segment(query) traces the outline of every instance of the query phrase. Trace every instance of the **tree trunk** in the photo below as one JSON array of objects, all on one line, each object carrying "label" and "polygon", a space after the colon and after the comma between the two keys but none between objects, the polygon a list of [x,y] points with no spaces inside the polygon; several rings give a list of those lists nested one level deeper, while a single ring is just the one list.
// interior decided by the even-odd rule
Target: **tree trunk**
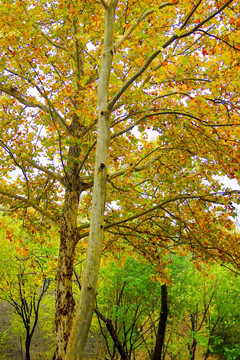
[{"label": "tree trunk", "polygon": [[123,345],[119,339],[115,329],[112,324],[112,320],[107,318],[101,314],[99,310],[95,308],[95,312],[100,319],[105,323],[109,333],[110,334],[115,346],[116,346],[121,357],[121,360],[129,360],[129,358]]},{"label": "tree trunk", "polygon": [[27,331],[25,345],[25,360],[30,360],[30,349],[31,341],[32,337],[30,336],[29,331]]},{"label": "tree trunk", "polygon": [[113,46],[113,38],[114,16],[115,10],[118,0],[112,0],[108,6],[104,1],[105,11],[105,26],[103,51],[101,68],[99,77],[98,96],[98,107],[99,111],[98,120],[98,134],[96,151],[94,181],[89,238],[87,256],[84,271],[82,286],[79,303],[77,307],[76,314],[70,337],[65,360],[82,360],[84,349],[91,323],[93,312],[95,307],[94,305],[97,288],[97,284],[104,234],[104,216],[106,193],[107,171],[108,150],[109,146],[110,130],[109,119],[110,121],[110,110],[108,104],[108,91],[111,68],[114,49]]},{"label": "tree trunk", "polygon": [[73,317],[74,302],[72,290],[73,265],[74,263],[75,249],[77,242],[77,238],[78,234],[77,229],[77,218],[79,198],[79,192],[66,190],[65,199],[65,205],[61,220],[59,259],[58,260],[57,287],[56,312],[55,316],[56,328],[56,341],[55,360],[61,360],[65,359],[65,355],[70,332],[72,327]]},{"label": "tree trunk", "polygon": [[207,360],[209,357],[210,353],[210,349],[208,348],[205,355],[204,360]]},{"label": "tree trunk", "polygon": [[159,322],[158,331],[156,339],[155,347],[153,356],[152,360],[161,360],[162,351],[164,343],[164,338],[166,329],[168,313],[168,308],[167,299],[168,301],[167,295],[168,297],[167,291],[167,287],[165,284],[161,286],[161,310]]},{"label": "tree trunk", "polygon": [[194,338],[191,348],[191,356],[190,360],[195,360],[195,356],[197,344],[197,342]]},{"label": "tree trunk", "polygon": [[106,151],[108,148],[109,129],[108,124],[109,115],[104,112],[104,121],[105,129],[100,131],[99,128],[99,136],[104,138],[101,143],[96,152],[96,160],[95,175],[92,205],[89,241],[86,261],[85,265],[79,304],[77,308],[67,352],[66,360],[81,360],[90,327],[92,316],[95,306],[95,300],[98,275],[102,250],[104,225],[103,217],[105,205],[107,171],[107,157]]},{"label": "tree trunk", "polygon": [[190,356],[190,360],[194,360],[195,359],[195,355],[197,343],[196,339],[194,338],[194,334],[196,330],[196,317],[197,313],[193,313],[190,315],[190,319],[192,326],[191,331],[193,338],[192,344],[190,345],[188,345]]}]

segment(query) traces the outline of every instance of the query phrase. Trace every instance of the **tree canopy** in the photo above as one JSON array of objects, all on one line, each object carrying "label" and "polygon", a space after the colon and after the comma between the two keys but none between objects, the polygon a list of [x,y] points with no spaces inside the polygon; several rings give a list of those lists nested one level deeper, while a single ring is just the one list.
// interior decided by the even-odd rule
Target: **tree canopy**
[{"label": "tree canopy", "polygon": [[[122,0],[55,0],[11,1],[0,4],[1,17],[0,46],[1,50],[0,71],[0,119],[0,165],[1,171],[0,190],[2,206],[24,220],[31,231],[57,224],[60,234],[57,286],[56,323],[56,359],[74,360],[81,356],[91,321],[102,249],[112,253],[123,250],[127,242],[134,251],[141,251],[164,277],[165,254],[171,251],[191,251],[196,261],[213,259],[232,262],[238,265],[239,245],[233,232],[234,203],[239,192],[224,188],[219,179],[224,175],[238,180],[239,176],[239,50],[239,4],[237,0],[215,1],[189,1],[185,0],[161,2],[154,0],[137,1]],[[80,303],[73,328],[72,276],[76,246],[84,248],[89,234],[88,251]]]}]

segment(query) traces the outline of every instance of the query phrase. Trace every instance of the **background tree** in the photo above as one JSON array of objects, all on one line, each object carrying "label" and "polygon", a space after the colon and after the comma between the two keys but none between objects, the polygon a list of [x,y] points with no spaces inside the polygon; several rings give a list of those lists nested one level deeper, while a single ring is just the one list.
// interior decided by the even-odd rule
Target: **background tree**
[{"label": "background tree", "polygon": [[[110,262],[107,267],[102,269],[100,276],[99,292],[97,298],[97,309],[104,314],[106,318],[110,318],[117,335],[125,350],[129,360],[135,357],[137,352],[141,351],[152,358],[152,352],[157,334],[157,329],[161,304],[161,284],[155,280],[151,280],[151,276],[155,278],[152,266],[142,259],[135,259],[129,256],[123,264],[123,258],[118,261]],[[112,360],[118,357],[117,352],[116,345],[105,331],[105,326],[100,323],[101,327],[106,343],[109,355]]]},{"label": "background tree", "polygon": [[[236,308],[239,300],[239,275],[230,270],[218,265],[214,265],[210,267],[202,265],[201,271],[197,270],[191,262],[189,257],[183,257],[175,256],[169,270],[171,272],[172,286],[169,286],[169,298],[170,298],[166,340],[164,346],[164,354],[170,356],[171,359],[178,358],[187,358],[194,359],[200,357],[206,360],[212,355],[216,355],[226,356],[229,349],[229,360],[231,351],[237,355],[238,349],[238,331],[233,330],[234,326],[238,324],[238,317]],[[223,340],[225,326],[228,328],[229,332],[225,340]],[[223,352],[225,347],[226,353]]]},{"label": "background tree", "polygon": [[[186,0],[163,2],[149,0],[141,2],[114,0],[110,1],[40,0],[33,3],[29,1],[12,1],[0,5],[1,17],[1,60],[0,64],[1,118],[1,166],[2,176],[0,184],[1,203],[19,217],[24,217],[28,207],[35,209],[31,216],[31,226],[43,223],[47,227],[54,222],[59,227],[60,237],[57,283],[56,324],[56,360],[81,358],[93,312],[99,264],[102,250],[104,229],[110,232],[107,247],[112,250],[123,247],[120,237],[132,245],[134,250],[141,251],[161,272],[164,266],[163,255],[171,249],[185,244],[185,249],[204,259],[220,259],[237,263],[239,257],[238,244],[232,235],[218,228],[220,222],[227,229],[231,228],[229,217],[234,212],[232,191],[222,188],[215,175],[225,175],[238,179],[238,115],[239,111],[237,74],[239,67],[239,1],[227,0],[223,2],[193,1]],[[88,235],[89,221],[78,225],[78,215],[89,220],[91,211],[91,222],[86,265],[80,300],[68,352],[65,356],[73,319],[72,278],[76,244]],[[154,130],[154,140],[149,139],[149,129]]]},{"label": "background tree", "polygon": [[[161,282],[155,280],[159,277],[150,265],[145,263],[144,259],[128,257],[125,262],[122,258],[109,263],[107,267],[103,267],[100,273],[99,289],[97,298],[98,308],[104,315],[106,324],[110,319],[118,338],[126,351],[127,359],[142,357],[152,359],[157,356],[161,359],[194,359],[201,358],[206,360],[213,355],[224,356],[228,359],[238,355],[239,330],[238,332],[239,320],[238,312],[239,304],[239,275],[219,265],[207,266],[203,263],[201,270],[197,269],[189,256],[176,254],[168,267],[172,282],[165,286],[168,291],[168,298],[163,307],[161,294],[166,295],[162,290]],[[166,337],[159,352],[155,350],[163,334],[158,329],[162,322],[159,312],[160,308],[165,311],[166,303],[168,310]],[[106,325],[100,322],[102,332],[105,338],[110,359],[116,359],[118,355],[115,343],[105,329]]]},{"label": "background tree", "polygon": [[153,355],[152,360],[161,360],[164,346],[164,342],[166,330],[168,314],[169,311],[168,306],[169,308],[168,301],[168,291],[167,286],[168,285],[164,284],[161,287],[161,308],[160,312],[158,329],[156,337],[156,342]]},{"label": "background tree", "polygon": [[240,354],[239,343],[239,337],[240,337],[238,324],[239,320],[239,313],[238,311],[240,298],[239,285],[239,275],[230,275],[229,272],[223,269],[216,268],[214,272],[214,280],[216,284],[216,288],[211,307],[207,313],[207,328],[209,332],[208,345],[205,358],[206,360],[210,354],[216,354],[224,357],[228,360],[238,358]]},{"label": "background tree", "polygon": [[[39,320],[42,302],[43,298],[49,287],[51,279],[54,280],[54,273],[51,268],[50,262],[53,257],[53,248],[47,248],[47,238],[44,243],[45,249],[45,253],[39,249],[41,246],[33,241],[31,234],[24,232],[18,222],[12,221],[10,217],[1,217],[1,234],[0,238],[1,244],[0,257],[1,261],[0,272],[0,278],[1,282],[0,289],[0,299],[8,302],[13,307],[15,314],[21,318],[21,322],[25,329],[25,359],[30,360],[30,350],[31,342]],[[29,236],[32,241],[29,243]]]}]

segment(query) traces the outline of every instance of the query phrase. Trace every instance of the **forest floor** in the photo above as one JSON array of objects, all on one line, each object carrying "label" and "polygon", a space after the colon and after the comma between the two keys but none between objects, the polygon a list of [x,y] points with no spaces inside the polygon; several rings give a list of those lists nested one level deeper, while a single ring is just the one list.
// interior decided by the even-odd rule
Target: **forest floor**
[{"label": "forest floor", "polygon": [[[24,342],[24,337],[21,333],[21,331],[16,329],[10,332],[11,322],[13,312],[11,306],[7,302],[3,301],[0,304],[0,360],[20,360],[24,359],[24,349],[22,345]],[[49,360],[49,355],[46,354],[46,349],[51,350],[53,347],[53,343],[48,339],[44,338],[39,325],[37,325],[31,346],[31,360]],[[84,360],[103,360],[107,357],[103,339],[102,339],[101,335],[90,334],[85,351]],[[140,353],[136,355],[136,360],[150,360],[148,355]],[[194,360],[203,360],[203,356],[201,354],[197,354]],[[208,360],[225,360],[212,355]],[[169,356],[164,360],[172,360]]]}]

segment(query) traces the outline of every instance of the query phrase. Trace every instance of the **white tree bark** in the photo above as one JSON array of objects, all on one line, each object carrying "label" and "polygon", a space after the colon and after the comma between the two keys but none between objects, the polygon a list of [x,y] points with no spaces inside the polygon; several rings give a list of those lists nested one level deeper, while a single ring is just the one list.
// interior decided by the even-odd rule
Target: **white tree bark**
[{"label": "white tree bark", "polygon": [[107,170],[107,163],[110,133],[109,124],[110,112],[108,106],[108,94],[109,84],[113,55],[113,42],[114,20],[114,15],[118,0],[112,0],[109,5],[102,1],[105,8],[105,20],[104,43],[99,81],[98,94],[98,106],[99,110],[98,123],[98,133],[95,164],[95,169],[90,230],[88,248],[79,303],[78,303],[75,317],[66,353],[66,360],[81,360],[83,356],[83,352],[91,324],[97,288],[97,284],[104,234],[104,214],[106,194]]}]

